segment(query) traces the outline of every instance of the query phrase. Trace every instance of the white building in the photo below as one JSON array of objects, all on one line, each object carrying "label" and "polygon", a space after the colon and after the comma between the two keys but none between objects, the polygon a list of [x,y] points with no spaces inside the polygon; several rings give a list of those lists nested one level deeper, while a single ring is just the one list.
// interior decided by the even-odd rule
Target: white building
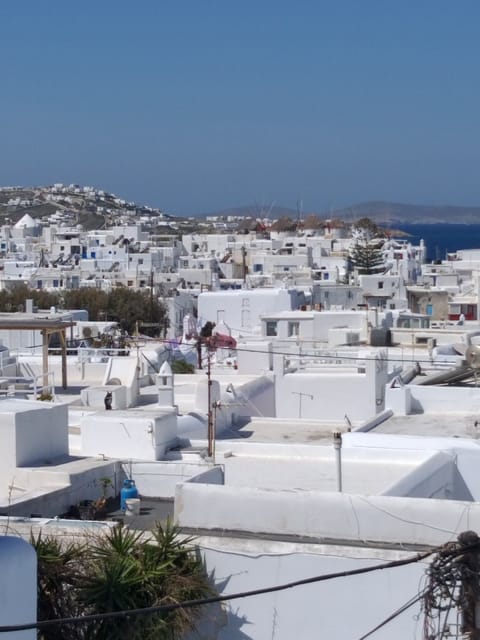
[{"label": "white building", "polygon": [[231,329],[233,335],[258,333],[261,315],[271,311],[284,311],[297,309],[306,302],[304,295],[296,289],[244,289],[236,291],[234,290],[202,293],[198,296],[198,317],[203,325],[207,320],[217,324],[221,321],[225,322]]}]

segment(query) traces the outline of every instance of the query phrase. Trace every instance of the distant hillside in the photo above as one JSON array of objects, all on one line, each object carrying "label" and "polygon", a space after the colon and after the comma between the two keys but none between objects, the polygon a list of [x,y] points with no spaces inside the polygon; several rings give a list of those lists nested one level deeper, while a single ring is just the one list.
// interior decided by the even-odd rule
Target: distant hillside
[{"label": "distant hillside", "polygon": [[57,184],[34,187],[0,187],[0,225],[5,222],[14,223],[26,214],[43,221],[48,221],[52,216],[59,215],[63,222],[67,221],[73,224],[81,224],[84,229],[94,229],[113,224],[121,218],[124,223],[129,220],[135,222],[137,216],[156,217],[166,217],[159,209],[127,201],[118,197],[114,194],[92,187],[73,184],[67,185]]},{"label": "distant hillside", "polygon": [[378,223],[399,224],[456,223],[461,224],[480,223],[480,207],[418,205],[377,201],[361,203],[345,208],[332,211],[328,216],[348,221],[354,221],[363,217],[369,217]]},{"label": "distant hillside", "polygon": [[[302,219],[312,215],[325,219],[338,219],[351,222],[367,216],[378,223],[390,225],[394,224],[437,223],[480,224],[480,206],[467,207],[463,206],[447,206],[419,205],[387,202],[381,201],[371,201],[325,212],[305,211],[300,212]],[[295,221],[299,216],[299,211],[282,206],[260,207],[253,205],[247,206],[231,208],[209,213],[205,213],[198,216],[203,218],[209,216],[224,217],[233,216],[240,217],[263,218],[267,217],[273,220],[287,217]]]}]

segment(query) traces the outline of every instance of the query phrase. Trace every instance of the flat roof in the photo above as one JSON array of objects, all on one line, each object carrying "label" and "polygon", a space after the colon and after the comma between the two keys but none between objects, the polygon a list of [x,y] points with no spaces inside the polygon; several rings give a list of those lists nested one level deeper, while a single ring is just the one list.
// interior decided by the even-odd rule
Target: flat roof
[{"label": "flat roof", "polygon": [[[457,412],[459,413],[445,413],[437,414],[433,413],[413,414],[402,416],[395,415],[378,425],[371,433],[438,437],[455,437],[471,439],[475,439],[480,438],[480,418],[478,414]],[[478,426],[474,426],[477,421]]]},{"label": "flat roof", "polygon": [[237,440],[244,440],[255,443],[284,443],[288,442],[300,444],[322,445],[331,444],[333,431],[347,431],[349,426],[345,423],[324,422],[315,420],[299,419],[261,418],[252,417],[246,420],[242,425],[235,429],[231,428],[225,430],[216,438],[220,441]]},{"label": "flat roof", "polygon": [[[337,492],[337,462],[333,446],[316,447],[313,453],[304,447],[284,444],[267,447],[253,445],[249,448],[232,446],[232,453],[226,455],[222,461],[224,472],[224,483],[226,487],[236,487],[273,490]],[[341,461],[343,491],[347,493],[369,495],[381,495],[387,492],[401,480],[419,468],[428,460],[437,455],[435,451],[428,450],[418,451],[368,447],[364,448],[353,448],[345,447],[342,451]]]}]

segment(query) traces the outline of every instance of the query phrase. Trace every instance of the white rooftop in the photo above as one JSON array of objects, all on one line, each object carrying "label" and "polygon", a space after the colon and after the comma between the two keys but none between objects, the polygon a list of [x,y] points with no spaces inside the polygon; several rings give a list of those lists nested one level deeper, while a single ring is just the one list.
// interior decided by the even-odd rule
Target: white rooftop
[{"label": "white rooftop", "polygon": [[[336,460],[333,446],[315,447],[315,458],[308,455],[307,447],[299,447],[284,445],[275,447],[252,447],[251,453],[244,452],[236,453],[222,461],[225,469],[225,486],[234,487],[301,491],[316,490],[331,492],[337,491],[337,475]],[[343,489],[346,493],[370,495],[385,493],[407,475],[412,472],[432,456],[432,452],[404,451],[399,454],[398,450],[378,449],[343,449],[342,454],[342,479]]]},{"label": "white rooftop", "polygon": [[393,416],[380,424],[375,429],[375,433],[419,436],[436,437],[445,437],[479,439],[479,447],[480,445],[480,415],[471,413],[463,413],[459,411],[458,413],[430,413],[412,414],[405,416]]}]

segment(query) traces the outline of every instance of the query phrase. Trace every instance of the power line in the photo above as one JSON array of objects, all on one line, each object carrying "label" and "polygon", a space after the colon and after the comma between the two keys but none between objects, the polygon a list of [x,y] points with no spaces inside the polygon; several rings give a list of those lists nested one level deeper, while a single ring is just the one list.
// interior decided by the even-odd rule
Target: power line
[{"label": "power line", "polygon": [[[376,357],[353,355],[349,355],[322,353],[310,353],[306,352],[298,353],[283,351],[260,349],[251,349],[238,346],[234,348],[226,347],[218,347],[220,348],[227,349],[231,351],[262,354],[273,355],[281,355],[297,359],[329,359],[334,360],[359,361],[392,362],[398,363],[400,362],[417,363],[419,358],[406,358],[401,354],[397,357],[386,356]],[[150,338],[151,341],[166,343],[172,343],[174,340]]]},{"label": "power line", "polygon": [[407,610],[415,604],[424,598],[426,591],[426,590],[417,595],[412,598],[390,615],[368,632],[360,637],[358,640],[365,640],[371,636],[376,632]]},{"label": "power line", "polygon": [[[439,573],[439,563],[443,567],[454,559],[460,556],[466,557],[471,552],[478,551],[479,547],[478,538],[473,532],[464,532],[458,536],[458,543],[447,543],[439,551],[436,558],[429,567],[429,575]],[[368,632],[360,637],[358,640],[365,640],[397,617],[409,608],[426,597],[431,600],[432,596],[432,586],[428,584],[419,594],[408,601]],[[440,637],[442,638],[448,624],[448,617],[455,600],[451,588],[455,588],[456,580],[452,580],[450,575],[440,586],[441,597],[446,598],[449,594],[448,605],[437,607],[444,617],[441,633],[439,628]],[[429,617],[429,606],[425,607],[425,620],[427,621]],[[426,629],[424,633],[424,637],[431,637]],[[444,588],[447,581],[450,588]]]},{"label": "power line", "polygon": [[[298,353],[273,350],[272,351],[266,350],[249,349],[242,347],[237,347],[231,350],[242,352],[253,353],[259,353],[273,355],[283,355],[291,358],[306,359],[310,358],[315,359],[331,359],[360,361],[382,361],[386,362],[390,359],[384,357],[379,358],[364,356],[353,356],[336,354],[318,353],[310,353],[306,352]],[[401,357],[393,359],[389,361],[399,361]],[[416,362],[416,360],[412,360],[412,362]]]},{"label": "power line", "polygon": [[445,547],[438,547],[422,553],[417,554],[409,558],[387,562],[382,564],[350,570],[320,575],[296,581],[268,587],[247,591],[226,595],[221,595],[200,599],[136,609],[116,611],[98,614],[94,614],[78,617],[63,618],[22,624],[0,626],[0,633],[12,632],[36,629],[42,629],[69,624],[83,624],[107,619],[124,618],[139,615],[148,615],[172,612],[181,609],[191,608],[233,600],[262,595],[285,590],[297,587],[326,581],[338,578],[354,576],[413,564],[421,561]]}]

